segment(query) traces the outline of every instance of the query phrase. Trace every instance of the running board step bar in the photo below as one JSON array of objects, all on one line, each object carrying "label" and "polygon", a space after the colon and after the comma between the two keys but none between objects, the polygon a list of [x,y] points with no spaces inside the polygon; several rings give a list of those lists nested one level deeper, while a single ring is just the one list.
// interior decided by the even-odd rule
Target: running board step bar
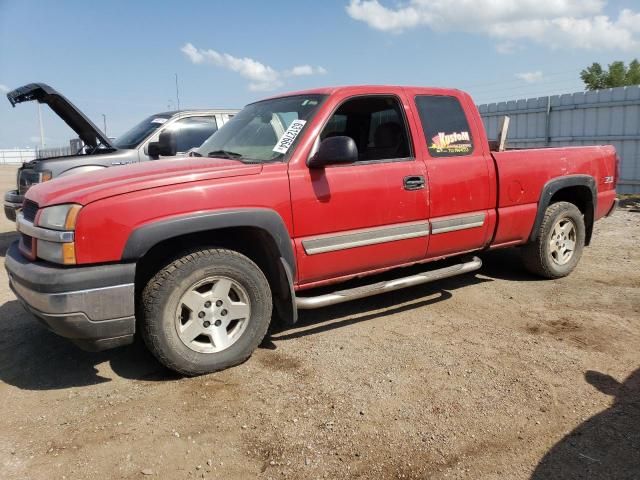
[{"label": "running board step bar", "polygon": [[482,265],[482,261],[477,257],[473,257],[471,261],[419,274],[388,281],[381,282],[313,297],[296,297],[296,304],[298,309],[313,309],[341,303],[378,294],[397,290],[430,282],[474,271],[480,269]]}]

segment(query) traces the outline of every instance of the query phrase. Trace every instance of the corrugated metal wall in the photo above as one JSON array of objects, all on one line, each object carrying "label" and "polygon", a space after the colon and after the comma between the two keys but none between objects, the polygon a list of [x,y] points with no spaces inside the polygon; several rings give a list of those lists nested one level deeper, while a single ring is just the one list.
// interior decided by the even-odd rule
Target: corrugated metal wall
[{"label": "corrugated metal wall", "polygon": [[497,139],[503,115],[509,115],[511,119],[508,138],[508,145],[521,148],[528,147],[611,144],[615,146],[621,158],[619,193],[640,193],[640,85],[603,90],[479,105],[479,109],[485,125],[489,139]]}]

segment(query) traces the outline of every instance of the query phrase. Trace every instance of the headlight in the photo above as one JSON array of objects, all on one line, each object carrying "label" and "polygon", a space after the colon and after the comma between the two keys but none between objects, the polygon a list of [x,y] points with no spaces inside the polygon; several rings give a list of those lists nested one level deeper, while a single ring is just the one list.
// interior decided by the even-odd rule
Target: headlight
[{"label": "headlight", "polygon": [[[40,212],[37,221],[37,226],[41,229],[45,229],[66,232],[74,232],[78,215],[82,207],[76,204],[66,204],[43,208]],[[59,239],[38,238],[36,245],[36,256],[44,260],[65,265],[71,265],[76,264],[75,247],[74,241],[68,241],[62,237],[69,236],[69,240],[73,240],[73,233],[61,233]]]},{"label": "headlight", "polygon": [[38,226],[44,228],[56,230],[70,231],[75,230],[76,223],[78,214],[82,206],[75,204],[65,204],[44,208],[40,213],[38,220]]}]

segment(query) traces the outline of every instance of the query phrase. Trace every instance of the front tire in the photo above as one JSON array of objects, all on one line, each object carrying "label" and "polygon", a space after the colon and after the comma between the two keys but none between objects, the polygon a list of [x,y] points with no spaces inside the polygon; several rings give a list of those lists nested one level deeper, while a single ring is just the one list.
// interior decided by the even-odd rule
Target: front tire
[{"label": "front tire", "polygon": [[539,229],[536,240],[525,246],[523,250],[523,259],[525,268],[534,274],[549,279],[554,279],[567,276],[575,269],[581,257],[585,241],[585,232],[584,217],[580,211],[574,204],[567,202],[559,202],[551,205],[547,208]]},{"label": "front tire", "polygon": [[238,364],[246,360],[263,340],[270,323],[272,308],[272,296],[267,279],[257,265],[245,256],[235,251],[223,249],[204,249],[190,252],[172,262],[157,273],[148,283],[142,293],[142,336],[148,348],[160,362],[170,369],[185,375],[199,375],[224,369]]}]

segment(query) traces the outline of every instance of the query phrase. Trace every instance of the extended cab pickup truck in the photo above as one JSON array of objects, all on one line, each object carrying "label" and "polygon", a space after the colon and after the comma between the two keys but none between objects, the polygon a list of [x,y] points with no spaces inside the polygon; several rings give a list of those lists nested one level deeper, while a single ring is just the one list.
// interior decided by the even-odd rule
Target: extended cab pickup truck
[{"label": "extended cab pickup truck", "polygon": [[156,160],[164,156],[176,156],[199,146],[230,118],[238,110],[184,110],[158,113],[145,119],[113,142],[87,117],[65,97],[46,84],[35,83],[23,86],[6,94],[12,106],[22,102],[35,101],[48,105],[78,136],[85,146],[75,154],[63,156],[41,158],[25,163],[18,171],[16,189],[5,193],[4,202],[5,215],[9,220],[16,221],[16,212],[22,207],[25,192],[33,185],[56,177],[81,173],[148,160]]},{"label": "extended cab pickup truck", "polygon": [[[222,369],[247,359],[267,333],[273,314],[287,325],[296,322],[298,310],[321,307],[477,270],[482,262],[469,253],[521,245],[526,267],[546,279],[566,276],[574,269],[591,237],[595,221],[611,213],[616,206],[617,156],[613,146],[513,150],[492,153],[479,115],[470,96],[458,90],[383,86],[362,86],[318,89],[284,95],[248,105],[187,159],[152,162],[62,178],[29,189],[17,225],[21,239],[10,247],[5,262],[12,289],[27,308],[55,332],[86,348],[103,349],[131,342],[137,331],[155,356],[168,367],[189,376]],[[349,288],[333,286],[355,277],[364,277],[398,267],[437,261],[455,257],[417,274],[400,273],[394,278]]]}]

